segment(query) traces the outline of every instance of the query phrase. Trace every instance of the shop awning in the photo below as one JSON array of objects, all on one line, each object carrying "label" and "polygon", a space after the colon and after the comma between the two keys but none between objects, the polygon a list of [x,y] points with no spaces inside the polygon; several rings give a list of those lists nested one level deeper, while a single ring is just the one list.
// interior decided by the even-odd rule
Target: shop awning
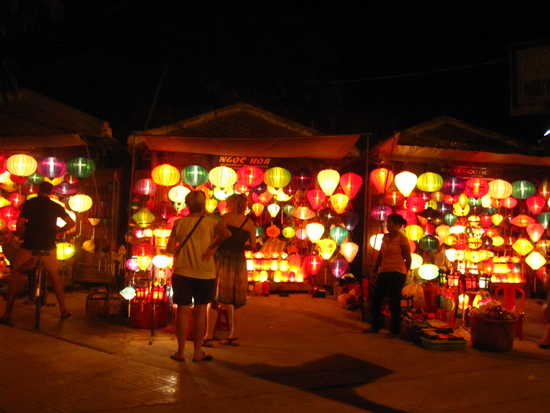
[{"label": "shop awning", "polygon": [[484,163],[514,165],[550,166],[550,158],[508,153],[497,153],[482,151],[473,151],[442,148],[425,147],[413,145],[401,145],[398,138],[391,138],[372,150],[373,153],[379,154],[382,159],[387,160],[410,162],[414,160],[420,162],[432,163],[446,161],[469,163]]},{"label": "shop awning", "polygon": [[178,152],[217,155],[240,156],[249,156],[283,158],[339,159],[347,155],[354,146],[360,135],[339,135],[281,138],[203,138],[141,135],[136,135],[136,145],[140,141],[144,141],[149,149],[155,151]]},{"label": "shop awning", "polygon": [[27,136],[0,136],[0,150],[30,149],[37,148],[53,148],[64,147],[83,146],[87,144],[82,139],[79,134],[60,134],[58,135],[49,135]]}]

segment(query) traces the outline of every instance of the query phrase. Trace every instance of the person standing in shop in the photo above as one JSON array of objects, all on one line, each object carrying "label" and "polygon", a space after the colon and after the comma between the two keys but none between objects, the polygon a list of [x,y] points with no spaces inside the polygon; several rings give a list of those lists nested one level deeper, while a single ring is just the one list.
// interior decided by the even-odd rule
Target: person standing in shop
[{"label": "person standing in shop", "polygon": [[399,214],[390,214],[387,219],[387,233],[383,236],[382,245],[377,258],[374,269],[375,274],[379,271],[376,281],[371,302],[372,310],[372,321],[370,329],[364,331],[368,333],[378,333],[383,324],[382,315],[382,306],[384,298],[388,296],[390,300],[391,323],[390,332],[384,337],[389,338],[393,338],[397,337],[400,331],[401,315],[401,302],[402,290],[406,280],[406,276],[410,269],[412,260],[409,242],[407,238],[402,234],[402,230],[407,224],[406,220]]}]

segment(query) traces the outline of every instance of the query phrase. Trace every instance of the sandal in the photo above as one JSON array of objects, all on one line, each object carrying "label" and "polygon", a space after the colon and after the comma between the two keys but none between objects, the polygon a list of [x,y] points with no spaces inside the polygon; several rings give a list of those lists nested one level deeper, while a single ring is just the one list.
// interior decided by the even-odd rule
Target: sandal
[{"label": "sandal", "polygon": [[185,358],[181,358],[177,356],[177,353],[173,353],[175,354],[171,354],[170,357],[171,359],[176,361],[179,362],[184,362],[185,360]]},{"label": "sandal", "polygon": [[214,357],[206,353],[205,352],[203,358],[199,359],[192,359],[193,362],[210,361],[212,361]]},{"label": "sandal", "polygon": [[238,338],[228,338],[225,340],[223,340],[219,342],[220,345],[235,346],[239,346],[239,343],[237,342]]},{"label": "sandal", "polygon": [[213,339],[205,339],[207,340],[203,340],[202,345],[204,347],[211,348],[215,346],[210,342],[214,341],[214,339]]},{"label": "sandal", "polygon": [[70,311],[67,311],[67,312],[61,315],[61,319],[63,320],[67,319],[73,315]]}]

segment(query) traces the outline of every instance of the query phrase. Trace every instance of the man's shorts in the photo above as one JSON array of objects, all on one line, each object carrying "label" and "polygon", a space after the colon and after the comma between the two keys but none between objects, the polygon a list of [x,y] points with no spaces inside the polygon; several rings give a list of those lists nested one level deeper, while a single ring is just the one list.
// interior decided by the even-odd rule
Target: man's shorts
[{"label": "man's shorts", "polygon": [[173,274],[172,278],[173,296],[173,302],[180,306],[187,306],[193,303],[199,305],[205,305],[211,302],[215,298],[216,283],[216,279],[200,279],[182,276],[183,275]]}]

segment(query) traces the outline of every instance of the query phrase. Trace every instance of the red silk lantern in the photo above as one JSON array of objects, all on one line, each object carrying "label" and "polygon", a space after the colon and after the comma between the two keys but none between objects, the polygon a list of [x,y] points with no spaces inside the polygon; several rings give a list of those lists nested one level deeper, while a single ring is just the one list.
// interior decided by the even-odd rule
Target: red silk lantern
[{"label": "red silk lantern", "polygon": [[217,202],[217,207],[221,215],[223,215],[228,212],[229,212],[229,210],[227,206],[227,202],[224,200]]},{"label": "red silk lantern", "polygon": [[534,243],[538,242],[542,237],[544,234],[545,230],[544,226],[538,223],[535,223],[531,224],[526,227],[526,231],[531,239]]},{"label": "red silk lantern", "polygon": [[360,188],[362,184],[362,178],[358,175],[354,173],[346,173],[340,177],[340,185],[344,193],[348,196],[349,200],[352,200],[356,195]]},{"label": "red silk lantern", "polygon": [[8,199],[13,207],[18,208],[22,205],[25,200],[24,196],[21,194],[16,192],[9,195]]},{"label": "red silk lantern", "polygon": [[254,187],[260,184],[264,181],[264,172],[259,168],[255,166],[251,165],[245,165],[238,170],[237,173],[238,180],[248,187]]},{"label": "red silk lantern", "polygon": [[535,215],[539,214],[545,206],[546,202],[545,199],[539,196],[534,195],[530,197],[526,200],[526,204],[531,213]]},{"label": "red silk lantern", "polygon": [[415,197],[409,197],[406,202],[407,209],[411,210],[415,213],[417,213],[421,212],[425,210],[426,201],[421,197]]},{"label": "red silk lantern", "polygon": [[511,219],[510,222],[512,224],[519,227],[526,227],[529,225],[536,223],[536,220],[524,214],[519,214],[519,215]]},{"label": "red silk lantern", "polygon": [[504,208],[511,209],[515,208],[518,202],[517,199],[516,199],[512,197],[509,197],[502,200],[502,205]]},{"label": "red silk lantern", "polygon": [[[545,177],[538,186],[537,191],[541,197],[543,197],[547,201],[550,197],[550,179],[547,177]],[[1,168],[0,171],[1,173]]]},{"label": "red silk lantern", "polygon": [[320,189],[310,189],[306,194],[308,200],[314,210],[317,210],[322,208],[326,197],[325,193]]},{"label": "red silk lantern", "polygon": [[453,205],[459,202],[460,196],[461,195],[446,195],[444,199],[444,202],[449,205]]},{"label": "red silk lantern", "polygon": [[477,178],[472,178],[466,181],[465,193],[468,197],[479,198],[485,196],[489,191],[489,185],[486,179],[475,177]]},{"label": "red silk lantern", "polygon": [[307,270],[310,275],[315,276],[318,272],[322,265],[323,261],[321,257],[317,255],[309,255],[304,259],[306,268]]},{"label": "red silk lantern", "polygon": [[4,219],[7,223],[8,222],[12,220],[16,221],[18,219],[20,211],[11,206],[5,206],[7,207],[0,208],[0,218]]},{"label": "red silk lantern", "polygon": [[393,180],[394,175],[392,171],[385,168],[377,168],[370,173],[370,180],[380,194],[384,194],[386,190],[389,186]]},{"label": "red silk lantern", "polygon": [[400,215],[407,221],[407,225],[412,225],[416,224],[417,220],[417,218],[416,214],[412,211],[408,209],[407,210],[403,209],[400,210],[395,213],[401,214]]},{"label": "red silk lantern", "polygon": [[24,183],[27,179],[27,177],[25,176],[20,176],[12,174],[10,174],[10,180],[14,183],[19,185]]},{"label": "red silk lantern", "polygon": [[385,193],[384,199],[385,203],[390,206],[402,206],[405,200],[405,197],[400,191],[396,190],[391,190]]},{"label": "red silk lantern", "polygon": [[134,186],[138,194],[142,195],[151,196],[155,193],[157,189],[157,184],[152,180],[154,179],[147,178],[143,179],[137,180]]}]

